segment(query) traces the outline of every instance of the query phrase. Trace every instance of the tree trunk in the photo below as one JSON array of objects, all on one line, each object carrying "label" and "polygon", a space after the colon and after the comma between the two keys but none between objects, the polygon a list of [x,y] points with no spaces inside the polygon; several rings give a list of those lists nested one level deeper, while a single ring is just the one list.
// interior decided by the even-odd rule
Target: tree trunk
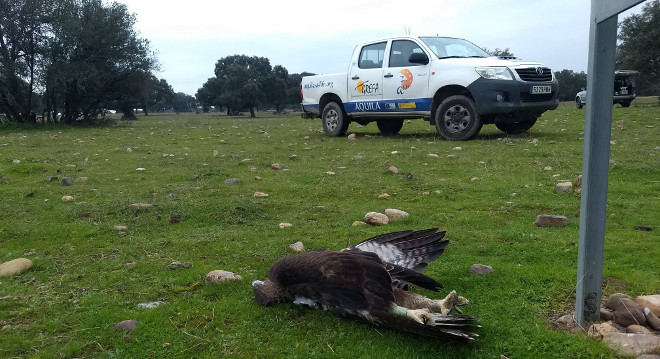
[{"label": "tree trunk", "polygon": [[255,110],[254,106],[250,106],[250,112],[251,118],[256,118]]}]

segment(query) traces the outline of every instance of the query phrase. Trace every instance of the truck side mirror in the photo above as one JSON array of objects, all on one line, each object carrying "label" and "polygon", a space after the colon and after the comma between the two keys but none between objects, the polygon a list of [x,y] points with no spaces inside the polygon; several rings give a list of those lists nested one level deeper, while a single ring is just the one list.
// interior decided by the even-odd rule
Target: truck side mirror
[{"label": "truck side mirror", "polygon": [[427,55],[424,53],[413,52],[409,57],[408,60],[409,63],[425,65],[429,63],[429,59]]}]

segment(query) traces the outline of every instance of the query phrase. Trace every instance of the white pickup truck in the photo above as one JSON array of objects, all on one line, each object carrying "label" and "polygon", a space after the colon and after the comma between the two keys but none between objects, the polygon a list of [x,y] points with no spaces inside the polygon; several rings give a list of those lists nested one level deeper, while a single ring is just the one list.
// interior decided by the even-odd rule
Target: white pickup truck
[{"label": "white pickup truck", "polygon": [[432,36],[403,36],[371,41],[355,47],[347,73],[332,74],[303,77],[301,87],[303,117],[320,117],[326,134],[330,136],[344,136],[352,121],[365,125],[375,120],[382,135],[395,135],[402,129],[404,119],[424,118],[436,127],[441,136],[448,140],[469,140],[476,135],[484,124],[495,124],[498,129],[510,134],[522,133],[532,127],[541,113],[558,107],[558,84],[551,70],[539,63],[507,58],[492,57],[477,46],[463,39]]}]

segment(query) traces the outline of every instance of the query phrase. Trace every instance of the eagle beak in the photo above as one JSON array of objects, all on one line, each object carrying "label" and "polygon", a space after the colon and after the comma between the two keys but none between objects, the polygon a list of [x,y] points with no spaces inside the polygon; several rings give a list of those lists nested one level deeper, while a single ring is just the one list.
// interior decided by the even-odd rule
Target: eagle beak
[{"label": "eagle beak", "polygon": [[264,281],[258,280],[253,280],[251,284],[253,288],[258,285],[263,285],[264,283]]}]

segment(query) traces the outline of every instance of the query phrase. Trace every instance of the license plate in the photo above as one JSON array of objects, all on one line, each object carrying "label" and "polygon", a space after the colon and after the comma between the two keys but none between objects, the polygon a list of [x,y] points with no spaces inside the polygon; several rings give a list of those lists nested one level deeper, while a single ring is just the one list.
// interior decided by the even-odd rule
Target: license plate
[{"label": "license plate", "polygon": [[622,95],[626,95],[628,94],[628,90],[626,89],[621,89],[621,93]]},{"label": "license plate", "polygon": [[531,89],[530,93],[533,94],[547,94],[551,93],[552,89],[551,86],[532,86]]}]

